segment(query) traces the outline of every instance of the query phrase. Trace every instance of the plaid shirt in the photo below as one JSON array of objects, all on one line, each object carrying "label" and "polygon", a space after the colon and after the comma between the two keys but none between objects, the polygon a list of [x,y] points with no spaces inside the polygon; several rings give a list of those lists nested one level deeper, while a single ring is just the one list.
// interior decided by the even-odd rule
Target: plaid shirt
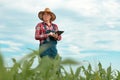
[{"label": "plaid shirt", "polygon": [[[40,23],[38,23],[35,29],[36,29],[35,32],[35,39],[40,41],[40,45],[41,44],[48,38],[48,34],[46,34],[46,30],[51,30],[55,29],[53,30],[58,31],[58,28],[56,24],[51,23],[51,24],[48,28],[48,25],[46,23],[42,22]],[[61,36],[62,35],[58,36],[57,40],[59,40],[57,41],[61,40]],[[44,25],[46,25],[46,29],[45,30]],[[52,25],[54,25],[54,29],[53,26]]]}]

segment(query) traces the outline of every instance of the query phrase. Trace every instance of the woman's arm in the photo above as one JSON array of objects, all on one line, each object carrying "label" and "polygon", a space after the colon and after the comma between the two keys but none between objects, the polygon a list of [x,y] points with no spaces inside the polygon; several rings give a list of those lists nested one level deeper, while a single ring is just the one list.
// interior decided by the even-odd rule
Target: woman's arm
[{"label": "woman's arm", "polygon": [[45,32],[43,28],[43,26],[40,22],[39,25],[38,23],[35,29],[35,39],[38,40],[42,40],[46,39],[49,35],[50,34],[45,34]]}]

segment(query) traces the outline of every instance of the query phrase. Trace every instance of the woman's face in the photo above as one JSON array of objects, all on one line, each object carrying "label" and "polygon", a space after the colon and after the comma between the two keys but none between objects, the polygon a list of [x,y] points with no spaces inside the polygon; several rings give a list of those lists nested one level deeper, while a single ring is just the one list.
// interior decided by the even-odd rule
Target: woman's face
[{"label": "woman's face", "polygon": [[44,13],[43,16],[43,21],[50,21],[51,17],[52,16],[48,13]]}]

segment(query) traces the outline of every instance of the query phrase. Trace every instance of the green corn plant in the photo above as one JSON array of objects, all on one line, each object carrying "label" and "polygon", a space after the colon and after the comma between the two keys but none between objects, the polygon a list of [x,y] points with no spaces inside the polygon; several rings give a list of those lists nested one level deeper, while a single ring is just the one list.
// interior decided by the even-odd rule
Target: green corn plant
[{"label": "green corn plant", "polygon": [[[120,71],[116,70],[117,71],[112,70],[112,66],[111,65],[106,69],[103,68],[101,63],[99,61],[98,65],[98,69],[94,71],[90,63],[87,67],[86,67],[79,62],[76,61],[72,59],[66,59],[62,60],[62,58],[58,55],[54,58],[56,59],[49,58],[48,56],[44,57],[41,59],[39,56],[39,51],[37,50],[32,50],[32,52],[25,56],[20,60],[18,61],[14,58],[12,58],[13,64],[10,68],[8,68],[4,65],[5,63],[3,58],[0,52],[0,80],[120,80]],[[36,67],[32,68],[32,66],[34,62],[35,58],[38,58],[38,65]],[[75,72],[72,68],[72,65],[80,65]],[[64,65],[69,65],[70,72],[69,72],[65,69]],[[43,51],[42,49],[41,52]]]},{"label": "green corn plant", "polygon": [[107,69],[106,73],[107,71],[107,80],[112,80],[113,78],[112,73],[111,64]]},{"label": "green corn plant", "polygon": [[7,80],[7,78],[3,76],[7,74],[6,72],[6,68],[5,68],[3,59],[1,53],[0,54],[0,80]]},{"label": "green corn plant", "polygon": [[116,79],[116,80],[120,80],[120,71],[117,70]]}]

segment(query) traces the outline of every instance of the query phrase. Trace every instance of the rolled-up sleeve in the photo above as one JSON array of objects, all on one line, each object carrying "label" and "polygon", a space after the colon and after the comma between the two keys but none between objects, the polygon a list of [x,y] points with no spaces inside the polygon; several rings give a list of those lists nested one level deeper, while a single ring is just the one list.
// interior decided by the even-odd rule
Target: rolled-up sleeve
[{"label": "rolled-up sleeve", "polygon": [[43,40],[47,38],[48,36],[48,34],[45,34],[45,33],[42,27],[41,28],[41,24],[37,24],[37,26],[35,28],[35,39],[38,40]]}]

